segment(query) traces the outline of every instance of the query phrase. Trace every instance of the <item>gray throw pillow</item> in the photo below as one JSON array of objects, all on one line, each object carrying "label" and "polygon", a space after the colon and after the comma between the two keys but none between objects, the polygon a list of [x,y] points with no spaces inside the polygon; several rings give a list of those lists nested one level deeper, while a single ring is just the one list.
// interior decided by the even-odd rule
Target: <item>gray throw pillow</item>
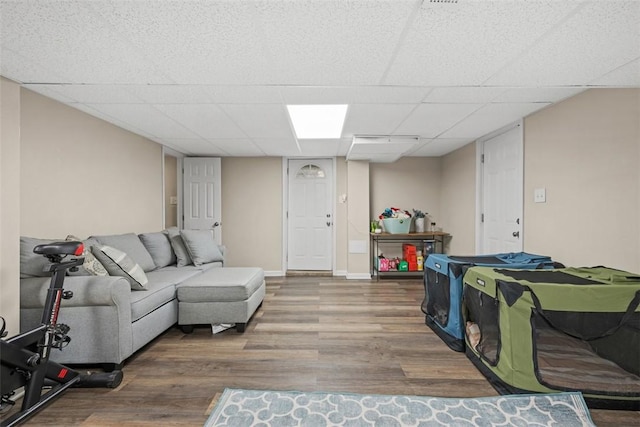
[{"label": "gray throw pillow", "polygon": [[148,283],[148,279],[142,268],[136,263],[125,253],[115,248],[105,245],[94,245],[91,249],[96,258],[103,264],[110,275],[123,277],[129,281],[132,290],[146,290],[144,286]]},{"label": "gray throw pillow", "polygon": [[186,248],[183,240],[180,234],[180,231],[176,228],[173,227],[166,230],[170,240],[170,243],[173,249],[176,256],[177,262],[177,267],[181,267],[193,264],[193,262]]},{"label": "gray throw pillow", "polygon": [[176,264],[177,260],[169,239],[169,237],[166,233],[160,232],[156,232],[152,233],[144,233],[139,235],[139,237],[145,247],[150,254],[157,268],[160,268]]},{"label": "gray throw pillow", "polygon": [[223,262],[224,258],[210,230],[181,230],[180,234],[184,242],[184,244],[195,266],[197,266],[217,261]]},{"label": "gray throw pillow", "polygon": [[119,250],[125,253],[146,272],[157,269],[151,256],[136,234],[132,233],[126,233],[128,234],[95,236],[94,237],[100,244],[109,246]]},{"label": "gray throw pillow", "polygon": [[50,263],[48,259],[42,255],[36,254],[32,251],[37,245],[55,242],[56,240],[32,238],[30,237],[20,236],[20,278],[35,277],[47,277],[51,276],[51,272],[45,272],[44,270]]}]

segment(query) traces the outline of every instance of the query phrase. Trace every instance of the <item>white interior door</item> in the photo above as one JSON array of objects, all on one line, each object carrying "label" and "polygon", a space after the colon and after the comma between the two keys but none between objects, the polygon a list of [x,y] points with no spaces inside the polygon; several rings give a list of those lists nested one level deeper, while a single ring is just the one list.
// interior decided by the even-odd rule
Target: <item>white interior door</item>
[{"label": "white interior door", "polygon": [[290,159],[288,166],[288,242],[287,269],[292,270],[332,270],[332,263],[333,209],[332,203],[333,197],[333,164],[331,159]]},{"label": "white interior door", "polygon": [[481,163],[482,175],[482,205],[481,226],[482,234],[480,254],[489,254],[509,252],[519,252],[523,250],[523,220],[522,216],[523,206],[523,147],[522,126],[520,122],[515,126],[482,142],[482,159]]},{"label": "white interior door", "polygon": [[183,158],[183,225],[185,229],[211,229],[218,244],[221,244],[221,158]]}]

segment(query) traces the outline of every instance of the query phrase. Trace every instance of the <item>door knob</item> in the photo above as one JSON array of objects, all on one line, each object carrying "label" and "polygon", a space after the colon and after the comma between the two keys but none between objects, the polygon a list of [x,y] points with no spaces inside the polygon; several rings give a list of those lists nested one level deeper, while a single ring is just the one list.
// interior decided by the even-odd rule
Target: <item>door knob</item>
[{"label": "door knob", "polygon": [[331,226],[331,222],[326,222],[327,227],[328,226]]},{"label": "door knob", "polygon": [[212,228],[218,227],[220,224],[220,223],[216,221],[212,226]]},{"label": "door knob", "polygon": [[519,236],[519,231],[516,231],[512,233],[512,236],[518,238]]}]

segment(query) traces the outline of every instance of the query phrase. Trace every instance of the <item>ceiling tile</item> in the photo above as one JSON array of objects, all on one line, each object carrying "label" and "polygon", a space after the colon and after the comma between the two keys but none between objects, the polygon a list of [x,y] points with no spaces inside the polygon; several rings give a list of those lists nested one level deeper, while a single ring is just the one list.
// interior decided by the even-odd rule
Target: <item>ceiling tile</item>
[{"label": "ceiling tile", "polygon": [[341,140],[299,140],[300,150],[300,155],[307,157],[323,157],[325,156],[330,157],[337,156],[341,144]]},{"label": "ceiling tile", "polygon": [[62,103],[73,103],[78,101],[58,91],[60,85],[32,84],[25,84],[22,86],[27,89],[40,94],[47,97],[58,101]]},{"label": "ceiling tile", "polygon": [[348,110],[347,115],[343,129],[343,136],[362,135],[390,135],[416,106],[415,104],[391,104],[387,105],[381,104],[357,104],[355,105],[350,105]]},{"label": "ceiling tile", "polygon": [[286,139],[278,138],[253,138],[252,141],[266,156],[301,156],[301,151],[293,138]]},{"label": "ceiling tile", "polygon": [[250,139],[209,139],[208,141],[212,144],[219,147],[231,156],[263,156],[267,154],[259,148],[260,147]]},{"label": "ceiling tile", "polygon": [[186,85],[169,84],[165,85],[127,85],[125,89],[137,98],[142,100],[147,103],[154,104],[187,104],[196,103],[198,104],[211,103],[212,101],[208,94],[206,89],[199,85]]},{"label": "ceiling tile", "polygon": [[46,85],[61,94],[71,99],[75,102],[90,104],[111,104],[116,103],[121,104],[142,103],[142,100],[129,92],[124,85],[102,84],[89,85],[79,84],[62,84],[58,85]]},{"label": "ceiling tile", "polygon": [[304,85],[378,84],[383,76],[404,28],[415,9],[416,1],[356,1],[327,0],[315,2],[280,1],[256,1],[256,23],[262,31],[267,50],[274,65],[273,83]]},{"label": "ceiling tile", "polygon": [[640,87],[640,57],[600,77],[589,82],[589,85],[593,85],[597,86],[602,85],[617,86]]},{"label": "ceiling tile", "polygon": [[256,28],[253,16],[256,12],[254,2],[210,1],[193,1],[187,2],[143,0],[130,2],[116,1],[92,3],[92,7],[119,33],[148,58],[153,64],[161,64],[165,73],[177,84],[225,84],[242,83],[257,84],[270,82],[270,64],[267,58],[263,35]]},{"label": "ceiling tile", "polygon": [[203,138],[242,138],[247,136],[242,131],[218,106],[211,104],[154,104],[154,107],[176,122]]},{"label": "ceiling tile", "polygon": [[31,82],[54,82],[67,81],[63,76],[54,72],[48,68],[38,59],[28,58],[15,52],[3,46],[0,49],[0,75],[20,83]]},{"label": "ceiling tile", "polygon": [[585,90],[583,87],[540,87],[536,88],[513,88],[505,91],[492,101],[497,103],[506,102],[512,102],[516,103],[529,102],[544,102],[546,103],[559,101],[575,95]]},{"label": "ceiling tile", "polygon": [[486,85],[527,85],[531,86],[552,85],[582,85],[606,74],[613,68],[619,67],[640,56],[640,1],[618,1],[584,2],[575,14],[547,34],[527,51],[524,55],[486,81]]},{"label": "ceiling tile", "polygon": [[418,135],[424,138],[432,138],[439,135],[466,117],[474,111],[481,107],[481,104],[422,104],[417,108],[407,118],[393,133],[399,135]]},{"label": "ceiling tile", "polygon": [[87,104],[92,108],[123,123],[133,124],[138,128],[150,135],[161,138],[170,138],[197,139],[198,136],[174,121],[150,105],[140,104]]},{"label": "ceiling tile", "polygon": [[495,73],[505,64],[517,57],[526,47],[530,45],[576,7],[575,2],[541,1],[530,2],[520,1],[481,1],[461,2],[424,2],[417,17],[406,36],[384,82],[388,84],[436,86],[465,85],[479,85]]},{"label": "ceiling tile", "polygon": [[447,154],[460,148],[474,141],[473,139],[467,138],[453,139],[455,138],[438,138],[427,141],[416,150],[409,154],[409,156],[428,157],[438,157]]},{"label": "ceiling tile", "polygon": [[[16,51],[37,63],[45,63],[51,72],[63,77],[65,82],[94,83],[133,82],[150,83],[168,82],[165,76],[158,73],[154,65],[148,61],[133,46],[113,32],[112,28],[93,12],[90,6],[91,2],[69,1],[49,2],[10,1],[2,3],[0,32],[3,45],[8,44]],[[31,83],[49,83],[53,80],[39,80]]]},{"label": "ceiling tile", "polygon": [[490,102],[504,92],[507,89],[492,87],[437,87],[432,90],[424,100],[425,103],[471,103],[482,104]]},{"label": "ceiling tile", "polygon": [[548,105],[548,103],[496,103],[492,104],[488,104],[454,126],[449,130],[441,135],[442,138],[479,138],[518,120]]},{"label": "ceiling tile", "polygon": [[290,138],[293,136],[286,111],[284,105],[258,104],[255,105],[225,104],[220,106],[228,115],[242,130],[249,138]]},{"label": "ceiling tile", "polygon": [[175,150],[191,156],[226,156],[230,154],[213,143],[197,138],[154,138],[157,142]]},{"label": "ceiling tile", "polygon": [[298,86],[285,86],[280,89],[283,101],[288,104],[397,104],[420,103],[431,89],[424,87],[403,87],[381,86],[342,86],[320,87]]}]

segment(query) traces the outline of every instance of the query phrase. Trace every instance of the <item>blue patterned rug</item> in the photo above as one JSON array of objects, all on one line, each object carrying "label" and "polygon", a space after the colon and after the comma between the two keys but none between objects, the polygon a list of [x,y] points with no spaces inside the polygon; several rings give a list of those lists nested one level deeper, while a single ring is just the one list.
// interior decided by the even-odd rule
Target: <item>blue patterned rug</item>
[{"label": "blue patterned rug", "polygon": [[437,426],[546,426],[568,427],[575,426],[594,426],[582,395],[576,392],[551,394],[517,395],[476,398],[443,398],[416,396],[366,395],[335,393],[225,389],[205,425],[209,427],[233,426],[237,427],[258,426],[262,427],[289,426],[307,426],[311,427],[332,426],[418,427]]}]

